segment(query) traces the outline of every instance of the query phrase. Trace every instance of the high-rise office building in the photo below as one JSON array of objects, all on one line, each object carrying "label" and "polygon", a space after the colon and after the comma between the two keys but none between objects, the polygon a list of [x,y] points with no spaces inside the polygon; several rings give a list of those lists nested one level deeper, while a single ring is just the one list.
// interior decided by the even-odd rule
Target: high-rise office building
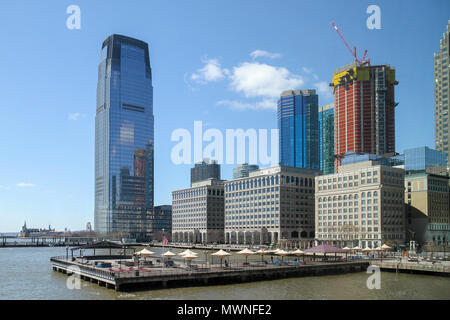
[{"label": "high-rise office building", "polygon": [[212,160],[205,157],[204,159],[196,163],[192,169],[191,167],[191,185],[196,182],[207,180],[212,178],[220,180],[220,164],[216,160]]},{"label": "high-rise office building", "polygon": [[319,137],[320,141],[319,143],[320,165],[320,170],[325,174],[329,174],[334,173],[334,104],[328,104],[319,108],[319,129],[320,133]]},{"label": "high-rise office building", "polygon": [[172,240],[176,242],[203,243],[223,242],[224,238],[224,186],[223,181],[211,178],[210,179],[193,183],[190,188],[172,191]]},{"label": "high-rise office building", "polygon": [[318,170],[320,166],[319,145],[318,101],[318,96],[315,90],[289,90],[283,92],[278,102],[277,114],[279,134],[279,157],[280,165],[301,168],[313,169]]},{"label": "high-rise office building", "polygon": [[369,160],[365,162],[355,162],[338,167],[337,173],[316,177],[315,206],[316,241],[322,243],[326,243],[342,247],[350,247],[375,248],[384,244],[399,246],[405,243],[404,187],[404,169],[386,166],[375,160]]},{"label": "high-rise office building", "polygon": [[241,178],[248,177],[250,172],[260,169],[258,165],[250,165],[247,163],[242,163],[244,164],[239,164],[234,168],[233,169],[233,179],[237,179]]},{"label": "high-rise office building", "polygon": [[225,242],[229,244],[277,244],[286,245],[291,247],[308,248],[313,245],[314,235],[314,178],[320,174],[319,170],[278,166],[253,171],[246,177],[224,182],[225,194]]},{"label": "high-rise office building", "polygon": [[398,84],[395,78],[395,70],[388,65],[368,66],[359,66],[354,63],[335,69],[331,85],[334,93],[335,117],[335,147],[336,165],[340,165],[340,158],[347,152],[351,151],[382,155],[395,152],[395,108],[397,104],[394,97],[394,86]]},{"label": "high-rise office building", "polygon": [[149,217],[149,212],[153,207],[153,175],[154,129],[152,76],[147,43],[121,35],[112,35],[103,42],[98,70],[97,98],[95,128],[95,231],[101,234],[114,235],[136,239],[144,239],[148,237],[151,231],[148,221]]},{"label": "high-rise office building", "polygon": [[422,147],[412,148],[404,150],[404,167],[405,171],[416,170],[426,170],[432,167],[440,167],[444,170],[439,171],[445,172],[446,167],[447,163],[447,154],[424,146]]},{"label": "high-rise office building", "polygon": [[450,19],[440,42],[440,48],[439,52],[434,54],[435,103],[435,144],[437,150],[444,152],[448,155],[447,160],[447,166],[450,166],[450,157],[449,146],[450,142],[449,133],[449,109],[450,105],[449,101],[450,81],[449,82],[450,74],[450,46],[449,42],[450,28]]},{"label": "high-rise office building", "polygon": [[405,189],[406,236],[408,241],[415,241],[420,245],[448,245],[450,242],[450,197],[449,178],[448,176],[429,173],[424,170],[406,171],[404,183]]}]

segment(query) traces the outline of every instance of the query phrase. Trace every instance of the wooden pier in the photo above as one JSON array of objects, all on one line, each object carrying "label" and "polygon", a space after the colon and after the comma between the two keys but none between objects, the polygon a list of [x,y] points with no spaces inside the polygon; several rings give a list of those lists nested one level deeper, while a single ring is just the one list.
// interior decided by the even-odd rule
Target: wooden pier
[{"label": "wooden pier", "polygon": [[443,276],[450,276],[450,265],[443,262],[428,263],[424,262],[418,262],[396,261],[389,260],[385,261],[372,261],[369,263],[373,266],[378,266],[381,271],[386,271],[406,273],[419,274],[423,274]]},{"label": "wooden pier", "polygon": [[100,268],[93,265],[84,265],[77,260],[69,257],[52,257],[51,262],[54,271],[76,276],[83,280],[96,283],[101,286],[119,291],[128,291],[144,289],[190,286],[224,284],[265,280],[279,279],[291,277],[316,276],[330,274],[337,274],[366,271],[369,265],[368,261],[356,262],[308,263],[286,264],[270,264],[256,263],[248,265],[229,265],[225,267],[216,266],[205,268],[200,265],[194,265],[190,268],[185,269],[170,267],[138,268],[131,271],[110,270],[113,268]]}]

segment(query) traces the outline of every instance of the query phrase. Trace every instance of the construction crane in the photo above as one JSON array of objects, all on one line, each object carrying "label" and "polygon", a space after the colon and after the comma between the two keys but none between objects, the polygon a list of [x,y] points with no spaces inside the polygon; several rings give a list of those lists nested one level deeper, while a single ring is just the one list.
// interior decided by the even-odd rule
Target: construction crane
[{"label": "construction crane", "polygon": [[343,41],[345,45],[352,55],[357,63],[361,66],[366,64],[370,64],[370,58],[366,59],[367,52],[367,48],[365,51],[363,56],[361,60],[357,58],[356,47],[355,45],[352,50],[351,46],[347,43],[347,42],[339,29],[335,24],[334,22],[331,22],[331,24],[338,34]]}]

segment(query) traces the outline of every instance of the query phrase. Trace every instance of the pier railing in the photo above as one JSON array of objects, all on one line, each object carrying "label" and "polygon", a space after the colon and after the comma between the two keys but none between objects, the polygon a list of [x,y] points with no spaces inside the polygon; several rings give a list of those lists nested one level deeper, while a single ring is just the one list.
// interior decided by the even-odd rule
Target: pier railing
[{"label": "pier railing", "polygon": [[[168,276],[183,276],[187,275],[192,276],[206,274],[227,274],[235,272],[247,271],[248,272],[254,270],[255,272],[281,270],[311,267],[317,264],[323,264],[323,262],[309,262],[305,265],[303,262],[293,263],[281,263],[267,264],[255,262],[250,264],[237,263],[233,263],[226,265],[212,265],[200,264],[188,266],[188,265],[169,267],[158,266],[156,267],[133,267],[125,269],[119,267],[103,268],[82,264],[76,261],[72,261],[65,256],[51,257],[51,262],[57,266],[74,271],[74,267],[78,268],[81,273],[112,281],[119,278],[124,278],[147,277],[156,278]],[[335,262],[332,264],[351,264],[355,262],[347,262]]]}]

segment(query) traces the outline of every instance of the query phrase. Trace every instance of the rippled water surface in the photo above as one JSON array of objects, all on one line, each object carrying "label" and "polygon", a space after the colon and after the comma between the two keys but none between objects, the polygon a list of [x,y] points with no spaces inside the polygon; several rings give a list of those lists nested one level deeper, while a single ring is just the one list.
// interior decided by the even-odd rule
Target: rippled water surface
[{"label": "rippled water surface", "polygon": [[[53,256],[65,255],[65,248],[0,248],[0,299],[150,299],[215,299],[220,300],[243,299],[387,299],[450,299],[450,278],[424,275],[400,274],[385,272],[381,273],[381,290],[367,290],[366,281],[370,274],[362,273],[297,278],[226,285],[150,290],[130,293],[116,292],[82,280],[82,288],[78,290],[68,290],[66,284],[67,276],[57,272],[52,271],[49,259]],[[158,251],[157,247],[151,250]]]}]

